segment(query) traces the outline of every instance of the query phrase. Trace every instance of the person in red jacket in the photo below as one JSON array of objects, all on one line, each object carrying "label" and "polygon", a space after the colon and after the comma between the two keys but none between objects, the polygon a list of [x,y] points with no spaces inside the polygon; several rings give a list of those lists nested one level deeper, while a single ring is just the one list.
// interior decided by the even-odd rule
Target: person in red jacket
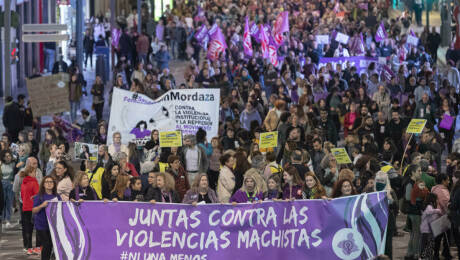
[{"label": "person in red jacket", "polygon": [[129,162],[128,160],[128,156],[127,154],[123,152],[118,152],[115,157],[121,168],[122,172],[123,172],[134,177],[139,177],[139,175],[134,165]]},{"label": "person in red jacket", "polygon": [[[23,208],[22,206],[23,216],[24,216],[22,221],[23,235],[24,244],[27,250],[27,255],[31,255],[34,254],[34,250],[32,247],[32,235],[34,227],[32,220],[33,198],[39,191],[39,185],[35,175],[35,171],[31,170],[31,168],[26,168],[25,170],[21,171],[20,175],[24,178],[21,186],[21,198],[23,202]],[[36,240],[36,247],[38,248],[40,243]]]},{"label": "person in red jacket", "polygon": [[346,113],[344,119],[344,136],[345,138],[348,134],[350,130],[351,131],[353,130],[353,126],[355,121],[358,116],[358,114],[356,111],[356,105],[353,101],[350,105],[349,110],[350,108],[349,112]]},{"label": "person in red jacket", "polygon": [[171,155],[168,157],[169,169],[166,171],[169,173],[174,177],[175,183],[175,189],[179,194],[181,202],[182,201],[186,193],[190,188],[190,187],[186,173],[185,169],[181,166],[180,157],[175,155]]}]

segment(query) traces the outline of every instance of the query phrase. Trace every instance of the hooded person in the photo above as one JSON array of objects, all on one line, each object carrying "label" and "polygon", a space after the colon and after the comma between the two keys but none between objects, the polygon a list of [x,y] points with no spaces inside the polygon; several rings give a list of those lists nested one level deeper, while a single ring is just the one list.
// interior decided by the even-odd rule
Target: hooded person
[{"label": "hooded person", "polygon": [[263,192],[260,187],[260,181],[264,179],[258,178],[259,174],[256,169],[251,168],[245,173],[243,182],[243,186],[230,198],[230,202],[242,203],[262,201],[264,197]]}]

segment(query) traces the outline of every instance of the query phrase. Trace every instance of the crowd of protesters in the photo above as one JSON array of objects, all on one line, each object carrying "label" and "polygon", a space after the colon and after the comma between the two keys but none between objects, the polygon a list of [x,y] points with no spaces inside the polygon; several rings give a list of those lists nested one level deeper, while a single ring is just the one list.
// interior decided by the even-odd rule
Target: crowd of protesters
[{"label": "crowd of protesters", "polygon": [[[146,19],[142,19],[144,31],[136,34],[137,15],[131,14],[127,19],[117,19],[120,30],[119,41],[110,41],[117,58],[113,68],[113,84],[104,82],[99,75],[88,93],[92,94],[94,115],[86,109],[81,110],[83,123],[76,123],[81,97],[86,94],[85,82],[79,68],[75,64],[70,65],[69,99],[71,106],[71,124],[56,114],[51,123],[41,125],[24,105],[24,96],[18,97],[18,103],[8,97],[3,116],[3,122],[7,131],[0,142],[0,175],[2,179],[2,218],[6,228],[10,227],[13,204],[20,212],[26,254],[41,253],[43,259],[49,259],[52,247],[44,209],[50,199],[81,202],[85,200],[134,201],[199,204],[204,203],[251,203],[271,200],[328,199],[376,191],[386,191],[389,207],[385,254],[392,259],[392,238],[410,232],[406,259],[439,259],[440,251],[446,259],[451,259],[450,244],[455,244],[460,252],[460,143],[454,140],[459,101],[460,75],[456,61],[447,57],[449,67],[443,72],[436,65],[440,37],[436,30],[427,28],[420,34],[418,47],[407,43],[412,18],[405,12],[398,18],[390,18],[388,1],[237,1],[222,0],[199,3],[178,1],[163,14],[152,36],[145,33]],[[207,133],[200,129],[195,135],[185,136],[183,147],[159,148],[159,131],[152,131],[150,140],[140,149],[134,142],[126,145],[120,132],[107,137],[107,124],[103,117],[105,92],[111,93],[113,87],[128,89],[155,99],[173,88],[219,88],[221,92],[219,134],[208,142]],[[283,42],[277,51],[279,66],[263,58],[261,47],[253,37],[253,57],[244,56],[243,34],[246,17],[257,24],[272,24],[281,11],[289,11],[289,32],[284,33]],[[216,22],[225,36],[228,47],[215,61],[202,57],[207,52],[193,34],[204,24],[210,28]],[[389,79],[383,76],[375,62],[359,72],[352,64],[329,64],[319,67],[321,57],[365,56],[383,59],[394,74]],[[76,139],[99,145],[98,161],[83,161],[78,168],[71,160],[71,146]],[[109,42],[107,36],[90,27],[85,34],[85,53],[90,62],[96,37],[101,45]],[[431,233],[430,223],[445,215],[451,220],[451,229],[436,237]],[[259,148],[260,133],[278,130],[278,148]],[[329,44],[318,44],[315,36],[329,34],[336,31],[350,36],[349,44],[338,43],[332,36]],[[427,124],[421,134],[412,136],[405,131],[411,118],[427,119]],[[171,59],[183,59],[190,64],[183,75],[174,75],[168,70]],[[336,147],[345,147],[353,163],[339,164],[330,150]],[[387,31],[387,38],[377,43],[375,35],[382,21]],[[33,128],[47,128],[44,141],[37,141]],[[396,226],[396,216],[406,215],[406,226],[399,231]],[[34,226],[37,234],[36,245],[31,245]],[[185,83],[178,86],[175,79],[184,76]],[[113,144],[106,145],[108,138],[113,138]],[[356,48],[360,41],[365,49]]]}]

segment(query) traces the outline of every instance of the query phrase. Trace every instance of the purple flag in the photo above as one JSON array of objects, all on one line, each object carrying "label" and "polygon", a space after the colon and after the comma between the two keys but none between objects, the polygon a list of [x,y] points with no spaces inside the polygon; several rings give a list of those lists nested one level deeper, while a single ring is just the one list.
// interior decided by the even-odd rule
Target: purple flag
[{"label": "purple flag", "polygon": [[220,28],[219,28],[216,23],[209,31],[209,46],[207,54],[207,58],[211,60],[217,60],[222,52],[224,52],[227,47],[226,41],[224,36]]},{"label": "purple flag", "polygon": [[416,37],[416,35],[412,29],[410,29],[410,35],[414,37]]},{"label": "purple flag", "polygon": [[284,32],[289,32],[289,17],[288,19],[289,14],[287,11],[283,11],[285,12],[280,13],[276,19],[273,30],[273,37],[275,41],[278,46],[282,44],[283,40],[284,40],[283,35]]},{"label": "purple flag", "polygon": [[251,22],[250,26],[249,27],[250,35],[256,38],[258,37],[256,37],[258,34],[259,28],[257,24],[255,22]]},{"label": "purple flag", "polygon": [[264,30],[262,23],[260,26],[259,33],[260,31],[259,36],[263,58],[269,58],[269,51],[268,47],[269,43],[269,38],[266,33],[265,28]]},{"label": "purple flag", "polygon": [[206,26],[203,24],[195,33],[195,37],[199,43],[201,47],[206,48],[207,44],[209,40],[208,30]]},{"label": "purple flag", "polygon": [[376,32],[375,38],[376,42],[380,42],[384,40],[388,37],[387,34],[386,29],[385,29],[383,21],[382,21],[379,26]]},{"label": "purple flag", "polygon": [[381,74],[381,78],[385,79],[388,82],[390,82],[393,76],[394,78],[395,74],[388,65],[383,65],[382,68]]},{"label": "purple flag", "polygon": [[246,56],[252,57],[253,55],[253,50],[252,46],[251,37],[249,29],[249,21],[247,16],[246,15],[245,21],[245,25],[243,39],[244,52]]},{"label": "purple flag", "polygon": [[337,13],[340,11],[340,7],[339,2],[340,1],[336,0],[335,6],[334,6],[333,10],[336,14]]},{"label": "purple flag", "polygon": [[374,192],[328,200],[298,200],[287,202],[244,203],[233,206],[229,204],[209,204],[193,206],[184,204],[129,202],[114,202],[88,201],[80,203],[49,201],[45,211],[57,259],[119,259],[123,260],[138,259],[219,259],[223,260],[242,259],[261,259],[268,260],[291,259],[372,259],[384,253],[386,232],[388,221],[388,204],[385,192]]},{"label": "purple flag", "polygon": [[334,41],[337,35],[337,31],[335,30],[334,29],[331,33],[331,42],[333,39]]},{"label": "purple flag", "polygon": [[112,39],[111,43],[114,47],[118,48],[119,38],[120,40],[121,34],[121,30],[117,28],[113,28],[111,33]]},{"label": "purple flag", "polygon": [[205,11],[200,7],[202,6],[198,6],[197,9],[197,14],[194,18],[195,21],[199,21],[203,19],[205,16]]},{"label": "purple flag", "polygon": [[367,10],[368,10],[368,3],[361,3],[358,5],[360,9]]},{"label": "purple flag", "polygon": [[363,38],[363,34],[361,33],[360,32],[359,39],[358,48],[356,50],[356,54],[359,55],[364,55],[365,53],[365,46]]}]

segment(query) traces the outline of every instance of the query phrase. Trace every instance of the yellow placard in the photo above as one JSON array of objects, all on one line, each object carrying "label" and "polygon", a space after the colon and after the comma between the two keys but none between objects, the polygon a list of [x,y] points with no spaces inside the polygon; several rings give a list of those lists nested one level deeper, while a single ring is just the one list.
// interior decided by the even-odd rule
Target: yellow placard
[{"label": "yellow placard", "polygon": [[338,164],[348,164],[352,163],[352,162],[345,148],[332,148],[331,151],[332,154],[335,158]]},{"label": "yellow placard", "polygon": [[427,121],[426,119],[411,119],[411,120],[407,128],[406,133],[418,134],[422,133]]},{"label": "yellow placard", "polygon": [[181,131],[177,130],[179,131],[170,131],[160,132],[159,135],[160,133],[159,139],[160,147],[181,147],[182,145],[182,136]]},{"label": "yellow placard", "polygon": [[160,172],[164,172],[167,170],[165,169],[169,167],[169,165],[170,164],[166,163],[159,162],[159,168]]},{"label": "yellow placard", "polygon": [[260,133],[259,145],[259,149],[264,148],[268,148],[277,147],[278,143],[278,131],[272,131],[274,132],[270,132]]}]

